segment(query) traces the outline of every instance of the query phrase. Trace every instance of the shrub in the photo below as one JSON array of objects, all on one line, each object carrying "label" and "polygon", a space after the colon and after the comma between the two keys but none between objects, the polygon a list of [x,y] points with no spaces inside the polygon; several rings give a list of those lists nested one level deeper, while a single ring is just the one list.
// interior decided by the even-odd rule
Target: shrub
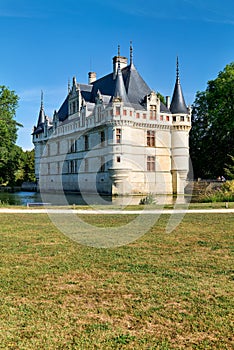
[{"label": "shrub", "polygon": [[142,198],[139,203],[140,205],[144,205],[155,204],[156,202],[156,201],[152,193],[149,193],[146,197]]},{"label": "shrub", "polygon": [[199,202],[230,202],[234,201],[234,180],[229,180],[231,181],[226,181],[220,188],[216,189],[205,194],[200,196],[199,198]]}]

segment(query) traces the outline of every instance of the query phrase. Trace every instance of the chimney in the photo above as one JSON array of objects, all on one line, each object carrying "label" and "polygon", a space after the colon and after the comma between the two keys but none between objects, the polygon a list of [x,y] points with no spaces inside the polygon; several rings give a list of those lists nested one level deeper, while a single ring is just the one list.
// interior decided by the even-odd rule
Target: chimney
[{"label": "chimney", "polygon": [[121,69],[127,66],[127,58],[122,56],[117,56],[113,57],[113,75],[115,80],[116,74],[117,76],[118,65],[120,65],[120,69]]},{"label": "chimney", "polygon": [[89,72],[88,75],[88,84],[91,84],[96,81],[96,73],[94,72]]},{"label": "chimney", "polygon": [[166,106],[169,110],[170,108],[170,96],[166,96]]}]

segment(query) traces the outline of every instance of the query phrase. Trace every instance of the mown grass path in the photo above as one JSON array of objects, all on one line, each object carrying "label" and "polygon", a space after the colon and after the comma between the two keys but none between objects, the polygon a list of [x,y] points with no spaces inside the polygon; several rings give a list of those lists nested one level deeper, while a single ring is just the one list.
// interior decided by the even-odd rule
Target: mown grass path
[{"label": "mown grass path", "polygon": [[4,208],[0,208],[0,213],[19,214],[44,214],[48,213],[55,214],[67,214],[72,213],[70,214],[94,215],[101,214],[124,215],[153,214],[151,215],[158,214],[164,214],[168,215],[175,214],[203,214],[201,213],[210,214],[223,213],[225,214],[230,213],[234,213],[234,209],[204,209],[152,209],[148,210],[144,209],[140,210],[130,210],[108,209],[102,209],[98,210],[92,209],[51,209],[47,208],[35,209],[30,209]]}]

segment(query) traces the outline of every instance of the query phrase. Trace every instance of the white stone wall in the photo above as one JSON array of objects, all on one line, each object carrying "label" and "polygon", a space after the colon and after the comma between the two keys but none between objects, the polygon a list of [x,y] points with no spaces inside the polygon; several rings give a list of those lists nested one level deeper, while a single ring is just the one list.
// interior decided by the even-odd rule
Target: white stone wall
[{"label": "white stone wall", "polygon": [[[86,117],[86,127],[81,124],[79,120],[69,116],[69,120],[65,124],[59,123],[57,129],[52,132],[49,137],[42,133],[34,137],[36,176],[40,181],[40,190],[51,191],[63,191],[99,192],[107,194],[146,194],[150,192],[154,193],[163,194],[183,191],[184,181],[187,175],[189,160],[189,151],[188,138],[190,126],[189,115],[179,116],[172,123],[172,116],[161,118],[157,120],[150,120],[147,111],[144,112],[147,116],[143,121],[143,111],[139,111],[140,118],[136,117],[138,112],[128,108],[124,116],[122,104],[120,116],[113,116],[109,105],[107,109],[103,108],[103,112],[98,121],[94,122],[93,116]],[[155,146],[151,147],[147,146],[147,130],[155,131]],[[147,157],[155,157],[155,171],[147,171]],[[116,129],[121,129],[121,142],[117,144]],[[104,132],[104,141],[101,145],[101,132]],[[102,161],[106,163],[100,172]]]}]

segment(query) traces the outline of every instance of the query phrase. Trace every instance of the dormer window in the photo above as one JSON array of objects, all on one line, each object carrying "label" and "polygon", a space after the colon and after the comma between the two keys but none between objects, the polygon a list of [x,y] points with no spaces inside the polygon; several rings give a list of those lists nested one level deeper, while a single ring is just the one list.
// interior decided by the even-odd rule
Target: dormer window
[{"label": "dormer window", "polygon": [[156,120],[156,105],[150,105],[150,120]]},{"label": "dormer window", "polygon": [[120,107],[118,105],[116,108],[116,116],[120,116]]},{"label": "dormer window", "polygon": [[73,101],[72,106],[72,113],[74,114],[76,111],[76,105],[75,101]]}]

